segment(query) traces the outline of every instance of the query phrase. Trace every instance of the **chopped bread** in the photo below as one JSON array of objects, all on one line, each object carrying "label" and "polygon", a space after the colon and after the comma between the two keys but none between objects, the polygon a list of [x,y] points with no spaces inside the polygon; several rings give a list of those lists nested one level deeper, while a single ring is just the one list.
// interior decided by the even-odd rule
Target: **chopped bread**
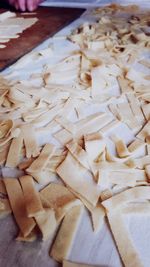
[{"label": "chopped bread", "polygon": [[[54,259],[61,262],[69,257],[69,255],[83,205],[87,208],[94,232],[98,232],[102,229],[105,217],[109,224],[124,266],[144,266],[126,228],[127,221],[122,219],[127,215],[142,216],[149,215],[150,185],[150,94],[149,87],[150,83],[148,51],[150,45],[148,27],[150,26],[148,10],[139,10],[135,5],[129,6],[122,6],[113,4],[91,11],[91,15],[96,17],[89,21],[87,16],[85,23],[63,38],[68,39],[75,44],[73,51],[61,55],[61,59],[55,63],[54,57],[57,52],[57,46],[51,46],[41,51],[34,51],[22,58],[11,67],[6,79],[0,75],[0,162],[3,178],[0,182],[0,212],[1,218],[12,212],[20,229],[17,240],[30,241],[37,239],[37,230],[41,231],[42,240],[52,239],[60,225],[51,253]],[[9,40],[19,37],[22,31],[36,22],[36,18],[17,17],[15,13],[6,12],[0,16],[0,49],[4,48]],[[22,79],[20,75],[20,69],[24,71],[29,67],[36,64],[39,72],[27,75]],[[8,171],[19,171],[23,173],[19,179],[4,178]],[[75,266],[79,264],[63,261],[70,266]],[[33,178],[37,181],[39,185],[35,184]],[[36,190],[36,185],[40,191]]]},{"label": "chopped bread", "polygon": [[31,242],[35,241],[37,238],[37,230],[35,227],[30,234],[28,236],[24,237],[20,231],[17,237],[16,236],[16,241]]},{"label": "chopped bread", "polygon": [[[111,230],[113,235],[119,252],[125,267],[135,267],[133,266],[143,267],[143,265],[140,258],[136,251],[135,247],[131,239],[125,226],[123,222],[122,215],[118,212],[109,212],[107,215]],[[117,220],[117,224],[116,226],[116,222]]]},{"label": "chopped bread", "polygon": [[48,238],[52,237],[55,232],[57,226],[57,222],[55,216],[55,212],[51,209],[46,209],[45,208],[44,213],[38,214],[34,216],[35,218],[35,220],[42,234],[42,238],[43,240],[47,240]]},{"label": "chopped bread", "polygon": [[28,175],[27,175],[19,178],[19,182],[20,181],[24,196],[26,208],[26,213],[28,217],[36,217],[34,216],[39,215],[44,214],[44,210],[41,202],[39,192],[36,191],[34,182],[32,177]]},{"label": "chopped bread", "polygon": [[65,217],[60,228],[51,250],[50,255],[57,261],[62,262],[63,260],[68,258],[70,252],[74,239],[75,235],[77,230],[82,216],[83,210],[83,206],[78,206],[72,208]]},{"label": "chopped bread", "polygon": [[28,218],[26,215],[26,208],[24,195],[19,182],[18,179],[10,178],[5,178],[4,181],[9,199],[12,210],[16,221],[24,237],[28,236],[34,228],[36,224],[35,225],[35,221],[31,218]]},{"label": "chopped bread", "polygon": [[93,265],[82,264],[69,261],[64,260],[63,263],[63,267],[97,267]]},{"label": "chopped bread", "polygon": [[50,184],[40,191],[40,195],[41,199],[45,206],[55,210],[55,214],[56,218],[57,221],[61,221],[68,211],[73,207],[79,205],[81,205],[81,202],[72,194],[68,188],[63,185],[54,183],[50,183]]},{"label": "chopped bread", "polygon": [[30,27],[37,22],[38,19],[36,17],[34,18],[24,18],[22,15],[22,18],[16,16],[18,15],[15,12],[7,11],[0,14],[0,29],[1,27],[0,36],[0,49],[2,49],[6,47],[6,45],[2,45],[1,42],[2,44],[3,39],[6,40],[6,43],[10,41],[13,38],[18,38],[21,33],[25,30]]},{"label": "chopped bread", "polygon": [[100,195],[100,190],[97,186],[90,174],[88,179],[88,174],[86,173],[86,169],[84,169],[72,155],[68,152],[68,153],[65,159],[62,163],[57,169],[57,173],[65,183],[67,185],[73,189],[76,192],[89,201],[92,205],[96,206],[97,203]]},{"label": "chopped bread", "polygon": [[12,211],[9,200],[4,198],[0,198],[0,218],[3,218],[12,213]]},{"label": "chopped bread", "polygon": [[39,171],[43,170],[49,159],[53,154],[55,150],[55,147],[54,146],[50,144],[46,144],[42,150],[38,158],[35,160],[33,162],[27,170],[27,171],[32,173],[33,172]]}]

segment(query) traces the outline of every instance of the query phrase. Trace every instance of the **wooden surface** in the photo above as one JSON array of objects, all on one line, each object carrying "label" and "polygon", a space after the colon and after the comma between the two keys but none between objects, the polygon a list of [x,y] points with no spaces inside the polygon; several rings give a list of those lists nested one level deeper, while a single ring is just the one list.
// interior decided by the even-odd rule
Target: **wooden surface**
[{"label": "wooden surface", "polygon": [[[34,15],[27,15],[23,17],[27,17],[31,18],[36,16],[39,20],[31,27],[27,29],[22,33],[18,39],[14,39],[10,41],[4,49],[0,49],[0,71],[1,71],[13,63],[22,56],[30,51],[38,45],[53,35],[65,26],[80,16],[84,11],[84,9],[61,8],[45,7],[39,7],[36,12],[38,14]],[[1,13],[7,10],[7,9],[2,8],[1,7],[0,12]],[[22,16],[22,15],[18,13],[17,16]]]}]

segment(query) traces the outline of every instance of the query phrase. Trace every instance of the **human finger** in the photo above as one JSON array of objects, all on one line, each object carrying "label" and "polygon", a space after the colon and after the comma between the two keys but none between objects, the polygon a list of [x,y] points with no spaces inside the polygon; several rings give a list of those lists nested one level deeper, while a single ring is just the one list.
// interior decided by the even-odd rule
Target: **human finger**
[{"label": "human finger", "polygon": [[25,11],[26,9],[26,1],[24,0],[18,0],[18,4],[19,8],[21,11]]},{"label": "human finger", "polygon": [[38,2],[35,0],[27,0],[26,3],[27,9],[28,11],[32,11],[36,9],[38,5]]},{"label": "human finger", "polygon": [[15,1],[14,4],[16,10],[20,9],[19,8],[19,6],[18,1]]},{"label": "human finger", "polygon": [[14,6],[14,5],[16,1],[14,0],[8,0],[8,3],[13,6]]}]

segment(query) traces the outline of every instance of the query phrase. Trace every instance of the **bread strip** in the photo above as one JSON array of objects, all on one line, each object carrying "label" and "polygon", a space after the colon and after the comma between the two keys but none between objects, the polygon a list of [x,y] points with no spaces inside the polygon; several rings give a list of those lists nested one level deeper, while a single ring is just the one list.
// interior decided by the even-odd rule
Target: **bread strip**
[{"label": "bread strip", "polygon": [[62,105],[60,104],[58,104],[52,108],[40,116],[34,119],[32,122],[35,126],[37,129],[37,127],[41,127],[46,125],[52,121],[61,111],[62,109]]},{"label": "bread strip", "polygon": [[131,157],[132,159],[132,154],[129,155],[129,156],[122,158],[117,157],[113,155],[109,152],[107,148],[106,149],[106,160],[110,162],[121,163],[126,163]]},{"label": "bread strip", "polygon": [[53,154],[55,150],[55,147],[51,144],[46,144],[43,148],[38,158],[35,160],[33,162],[27,170],[27,171],[32,173],[33,172],[37,172],[37,171],[39,172],[44,169],[44,168]]},{"label": "bread strip", "polygon": [[29,12],[31,13],[27,12],[22,12],[21,15],[24,16],[32,16],[38,14],[35,12]]},{"label": "bread strip", "polygon": [[0,218],[3,218],[10,214],[11,214],[12,210],[10,206],[10,204],[9,200],[4,198],[0,198]]},{"label": "bread strip", "polygon": [[135,186],[137,181],[147,181],[147,177],[146,176],[145,171],[141,170],[132,170],[130,171],[131,170],[124,172],[118,171],[114,171],[110,173],[109,174],[109,182],[114,184],[118,184],[127,186],[131,186],[131,187]]},{"label": "bread strip", "polygon": [[28,125],[25,125],[21,128],[22,132],[25,145],[26,153],[26,157],[29,158],[32,156],[35,157],[39,155],[39,151],[38,144],[37,144],[35,131],[32,125],[30,124],[26,124]]},{"label": "bread strip", "polygon": [[[105,113],[98,113],[91,115],[82,120],[78,121],[75,125],[76,129],[76,133],[74,136],[74,138],[80,138],[82,135],[87,134],[93,133],[100,130],[102,128],[106,125],[112,120],[111,116],[110,116]],[[67,130],[63,129],[62,131],[61,129],[58,133],[54,134],[54,136],[60,143],[64,145],[66,144],[73,139],[73,135],[68,132]]]},{"label": "bread strip", "polygon": [[121,120],[128,125],[128,127],[132,130],[137,131],[141,129],[141,125],[140,122],[138,122],[133,113],[130,107],[129,103],[125,102],[124,103],[120,103],[116,106],[118,106],[119,113],[121,117]]},{"label": "bread strip", "polygon": [[0,104],[1,106],[4,102],[6,98],[5,97],[7,94],[8,93],[8,89],[5,90],[4,88],[4,91],[1,92],[0,99]]},{"label": "bread strip", "polygon": [[150,157],[150,144],[147,144],[147,149],[146,147],[147,151],[147,153]]},{"label": "bread strip", "polygon": [[121,206],[122,206],[129,202],[133,202],[137,200],[139,201],[144,200],[149,200],[150,198],[150,187],[148,186],[138,186],[124,191],[116,195],[109,199],[102,202],[102,204],[106,209],[108,211],[116,210],[117,209]]},{"label": "bread strip", "polygon": [[135,155],[138,151],[139,150],[147,145],[143,142],[143,141],[139,139],[135,139],[129,146],[128,144],[128,150],[131,154],[132,152],[132,155]]},{"label": "bread strip", "polygon": [[114,171],[119,171],[126,172],[126,171],[128,172],[132,169],[128,167],[125,163],[113,162],[103,161],[103,162],[101,161],[97,163],[95,163],[93,164],[93,168],[98,171],[98,170],[102,171],[100,170],[105,170],[109,172]]},{"label": "bread strip", "polygon": [[148,92],[144,92],[146,93],[142,93],[140,96],[141,100],[143,100],[149,103],[150,101],[150,93]]},{"label": "bread strip", "polygon": [[[49,85],[53,83],[58,83],[55,81],[59,81],[58,84],[64,83],[67,84],[69,82],[73,81],[78,78],[79,71],[75,66],[74,68],[63,71],[64,70],[59,71],[55,69],[51,69],[50,72],[45,74],[44,81],[46,85]],[[66,74],[67,71],[67,76]]]},{"label": "bread strip", "polygon": [[69,113],[70,114],[77,106],[78,108],[79,102],[79,100],[75,99],[70,97],[69,99],[68,97],[68,99],[65,103],[63,107],[63,109],[61,113],[62,118],[63,117],[67,117]]},{"label": "bread strip", "polygon": [[57,222],[61,221],[62,219],[69,210],[73,207],[79,205],[81,205],[81,201],[75,197],[76,196],[69,191],[68,188],[63,185],[59,184],[51,183],[50,184],[40,191],[40,196],[43,203],[44,200],[44,204],[47,207],[55,210]]},{"label": "bread strip", "polygon": [[145,103],[142,107],[142,110],[147,121],[149,121],[150,119],[150,103],[146,104]]},{"label": "bread strip", "polygon": [[35,158],[32,157],[18,164],[18,168],[21,170],[25,170],[26,169],[32,164],[35,159]]},{"label": "bread strip", "polygon": [[[6,35],[2,33],[1,35],[0,33],[0,39],[15,39],[19,38],[19,35],[15,34],[12,34]],[[3,48],[3,47],[2,46],[2,48]]]},{"label": "bread strip", "polygon": [[64,146],[68,143],[73,139],[73,135],[65,129],[63,129],[59,131],[53,135],[56,140],[57,140],[61,143],[60,144],[64,145]]},{"label": "bread strip", "polygon": [[137,170],[133,169],[129,170],[123,170],[117,171],[119,170],[114,171],[106,170],[101,169],[99,172],[98,179],[97,183],[98,183],[100,187],[104,190],[110,187],[110,184],[115,184],[123,186],[128,186],[133,187],[135,186],[137,181],[147,181],[147,177],[146,176],[145,171],[141,170]]},{"label": "bread strip", "polygon": [[90,168],[88,160],[88,156],[85,150],[79,145],[78,144],[76,141],[71,141],[73,142],[69,142],[66,146],[69,151],[72,155],[81,165],[87,169],[91,169]]},{"label": "bread strip", "polygon": [[0,164],[1,166],[6,162],[8,153],[9,152],[10,142],[6,143],[3,147],[0,148],[1,151],[0,152]]},{"label": "bread strip", "polygon": [[31,242],[35,241],[37,238],[37,229],[34,228],[30,234],[26,237],[23,236],[21,232],[20,232],[16,238],[16,241]]},{"label": "bread strip", "polygon": [[88,175],[85,169],[74,159],[70,153],[69,152],[65,159],[62,163],[57,169],[57,173],[67,185],[86,199],[94,206],[96,206],[100,193],[100,189],[99,189],[91,176],[91,174],[89,178]]},{"label": "bread strip", "polygon": [[63,260],[63,267],[97,267],[93,265],[88,265],[84,264],[71,262],[69,261]]},{"label": "bread strip", "polygon": [[5,209],[5,205],[4,204],[1,200],[0,203],[0,210],[4,210]]},{"label": "bread strip", "polygon": [[109,177],[109,173],[108,171],[104,169],[105,170],[99,170],[98,172],[97,183],[100,187],[102,192],[104,190],[105,190],[110,187],[110,183],[109,179],[110,181]]},{"label": "bread strip", "polygon": [[105,214],[105,210],[102,205],[98,203],[97,206],[92,209],[91,214],[92,221],[93,227],[95,233],[99,232],[101,230],[104,223]]},{"label": "bread strip", "polygon": [[47,170],[52,171],[50,172],[56,173],[56,169],[62,162],[65,158],[65,155],[59,155],[57,156],[52,156],[50,160],[47,164],[44,169]]},{"label": "bread strip", "polygon": [[111,189],[107,189],[103,191],[102,190],[100,197],[101,201],[104,201],[112,197],[113,194],[112,193]]},{"label": "bread strip", "polygon": [[146,80],[144,76],[145,76],[144,72],[141,72],[134,69],[136,68],[130,67],[128,70],[127,75],[126,73],[126,78],[134,82],[135,80],[137,84],[148,85],[148,81]]},{"label": "bread strip", "polygon": [[106,143],[103,137],[100,133],[92,133],[94,134],[84,135],[85,148],[86,150],[90,161],[92,161],[96,160],[101,153],[105,150],[106,144]]},{"label": "bread strip", "polygon": [[53,210],[49,209],[45,209],[44,213],[36,215],[35,218],[35,220],[38,226],[41,231],[42,235],[42,239],[45,240],[46,240],[52,236],[52,233],[53,235],[56,229],[57,225],[57,224],[55,216],[55,212]]},{"label": "bread strip", "polygon": [[139,101],[138,100],[133,93],[130,93],[129,95],[129,93],[126,95],[130,105],[132,111],[136,119],[143,125],[145,121],[145,119],[142,112]]},{"label": "bread strip", "polygon": [[150,164],[148,165],[146,165],[145,168],[146,173],[149,181],[150,181]]},{"label": "bread strip", "polygon": [[[123,221],[122,216],[119,212],[109,212],[107,215],[111,230],[113,234],[118,250],[125,267],[144,267],[144,266],[141,261],[132,241],[126,228]],[[117,221],[117,225],[116,223]]]},{"label": "bread strip", "polygon": [[106,74],[102,75],[102,68],[104,67],[99,66],[98,67],[92,68],[91,71],[92,87],[91,85],[92,89],[92,98],[95,98],[101,95],[103,91],[107,86],[106,79]]},{"label": "bread strip", "polygon": [[144,141],[145,141],[146,137],[150,135],[150,121],[148,121],[144,127],[142,129],[137,135],[136,137]]},{"label": "bread strip", "polygon": [[57,116],[55,119],[58,124],[59,124],[65,129],[72,134],[75,134],[76,130],[76,128],[75,124],[63,117]]},{"label": "bread strip", "polygon": [[119,84],[119,88],[120,86],[121,92],[122,94],[132,90],[129,84],[129,80],[128,80],[121,76],[117,77],[117,79]]},{"label": "bread strip", "polygon": [[77,133],[76,132],[76,137],[80,138],[83,135],[97,132],[98,131],[106,125],[112,120],[112,117],[106,113],[97,113],[92,115],[91,115],[80,121],[76,123]]},{"label": "bread strip", "polygon": [[118,156],[121,158],[122,158],[126,157],[130,155],[130,152],[129,152],[125,143],[125,142],[116,135],[112,135],[111,138],[115,143]]},{"label": "bread strip", "polygon": [[143,214],[150,214],[150,206],[149,202],[144,202],[142,203],[129,203],[129,205],[124,207],[123,207],[121,211],[124,213],[122,214],[136,214],[136,216],[143,216]]},{"label": "bread strip", "polygon": [[4,181],[8,195],[10,203],[14,216],[19,227],[24,237],[28,236],[35,226],[35,222],[32,218],[28,218],[26,215],[26,209],[24,196],[20,185],[18,180],[13,178],[4,178]]},{"label": "bread strip", "polygon": [[150,68],[150,62],[149,61],[142,59],[144,60],[140,60],[139,63],[148,68]]},{"label": "bread strip", "polygon": [[51,183],[50,184],[45,187],[45,188],[40,191],[40,196],[42,195],[48,203],[49,207],[50,208],[54,209],[61,208],[65,205],[72,201],[76,199],[74,195],[68,190],[68,188],[61,184]]},{"label": "bread strip", "polygon": [[19,163],[20,159],[21,150],[23,145],[23,137],[21,133],[20,134],[18,137],[13,139],[11,143],[7,157],[6,166],[9,167],[13,168],[17,167],[18,163]]},{"label": "bread strip", "polygon": [[4,183],[3,179],[0,178],[0,193],[5,194],[3,195],[7,195],[7,193]]},{"label": "bread strip", "polygon": [[45,126],[41,127],[36,129],[36,132],[40,134],[47,133],[51,132],[52,133],[56,130],[54,129],[58,127],[58,123],[57,125],[56,121],[52,120],[54,121],[52,121]]},{"label": "bread strip", "polygon": [[92,222],[92,225],[94,232],[98,232],[102,228],[104,220],[105,212],[105,211],[102,205],[98,202],[96,206],[97,207],[95,207],[88,202],[90,201],[88,201],[83,197],[72,189],[70,187],[69,189],[75,196],[81,200],[81,204],[79,201],[79,203],[74,201],[74,206],[77,205],[81,205],[82,202],[86,208],[87,208],[90,213]]},{"label": "bread strip", "polygon": [[29,217],[33,217],[37,215],[43,214],[44,212],[44,211],[40,198],[39,194],[35,189],[35,187],[34,182],[32,177],[28,175],[18,178],[21,184],[24,195],[25,202],[27,215]]},{"label": "bread strip", "polygon": [[146,155],[148,156],[141,157],[133,160],[135,168],[142,169],[144,169],[146,165],[149,165],[150,163],[150,155]]},{"label": "bread strip", "polygon": [[11,18],[16,17],[16,13],[8,11],[5,11],[7,12],[2,12],[4,13],[0,14],[0,20],[1,22],[9,18]]},{"label": "bread strip", "polygon": [[48,111],[48,107],[47,109],[44,105],[44,107],[38,107],[34,108],[31,110],[27,111],[22,114],[22,117],[24,121],[29,123],[30,122],[34,120],[35,119],[40,116],[47,111]]},{"label": "bread strip", "polygon": [[13,125],[13,121],[11,120],[5,120],[7,121],[2,121],[0,124],[0,138],[3,138],[8,136],[12,129]]},{"label": "bread strip", "polygon": [[69,202],[68,203],[61,207],[56,208],[55,213],[56,219],[58,223],[63,219],[70,210],[74,207],[82,205],[82,202],[78,199],[75,198],[75,199]]},{"label": "bread strip", "polygon": [[6,136],[0,140],[0,149],[3,145],[4,146],[12,139],[18,137],[20,133],[20,129],[19,128],[15,128],[14,130],[13,128],[8,136]]},{"label": "bread strip", "polygon": [[118,108],[115,104],[109,104],[109,109],[115,117],[117,119],[121,121],[122,119],[121,115]]},{"label": "bread strip", "polygon": [[45,185],[55,180],[54,179],[53,173],[48,170],[47,172],[47,170],[37,171],[29,172],[27,168],[26,171],[26,172],[34,178],[39,184],[44,185]]},{"label": "bread strip", "polygon": [[62,224],[52,248],[50,255],[52,257],[57,261],[61,262],[65,259],[67,259],[71,250],[75,235],[77,230],[82,216],[83,210],[83,206],[79,206],[72,208],[72,210],[68,212],[68,213],[65,217]]},{"label": "bread strip", "polygon": [[101,129],[100,130],[100,134],[104,135],[104,136],[119,126],[120,122],[121,121],[114,119],[116,120],[113,120]]}]

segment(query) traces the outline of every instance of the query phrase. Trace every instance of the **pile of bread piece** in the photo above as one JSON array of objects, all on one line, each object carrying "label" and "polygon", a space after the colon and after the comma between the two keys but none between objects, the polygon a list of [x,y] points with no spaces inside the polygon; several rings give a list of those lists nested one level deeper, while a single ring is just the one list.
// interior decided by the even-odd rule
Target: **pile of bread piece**
[{"label": "pile of bread piece", "polygon": [[[120,6],[112,5],[98,9],[93,12],[96,22],[84,24],[67,37],[70,41],[77,44],[78,49],[56,64],[52,65],[44,65],[41,73],[33,74],[26,80],[7,80],[1,76],[0,83],[0,160],[2,172],[2,178],[0,182],[0,212],[1,216],[12,213],[19,228],[19,233],[16,239],[22,241],[32,241],[36,239],[40,229],[43,241],[56,236],[50,251],[50,256],[61,263],[68,258],[79,223],[85,208],[88,210],[93,227],[93,231],[100,231],[106,217],[123,262],[126,267],[134,266],[138,267],[144,265],[133,243],[129,233],[123,220],[123,215],[135,213],[141,215],[150,213],[150,93],[150,62],[149,58],[150,50],[150,11],[139,10],[137,6]],[[50,62],[53,52],[49,48],[39,52],[34,52],[23,60],[28,61],[46,57]],[[6,168],[21,170],[23,174],[18,178],[6,177],[5,172]],[[130,132],[130,138],[126,139],[123,134],[125,130]],[[36,190],[39,183],[40,190]],[[24,64],[22,59],[19,64]]]},{"label": "pile of bread piece", "polygon": [[8,42],[13,39],[19,38],[19,37],[22,32],[36,23],[38,19],[35,17],[29,18],[24,18],[23,15],[19,17],[18,18],[15,12],[13,12],[7,11],[0,14],[0,49],[2,49],[6,47]]}]

